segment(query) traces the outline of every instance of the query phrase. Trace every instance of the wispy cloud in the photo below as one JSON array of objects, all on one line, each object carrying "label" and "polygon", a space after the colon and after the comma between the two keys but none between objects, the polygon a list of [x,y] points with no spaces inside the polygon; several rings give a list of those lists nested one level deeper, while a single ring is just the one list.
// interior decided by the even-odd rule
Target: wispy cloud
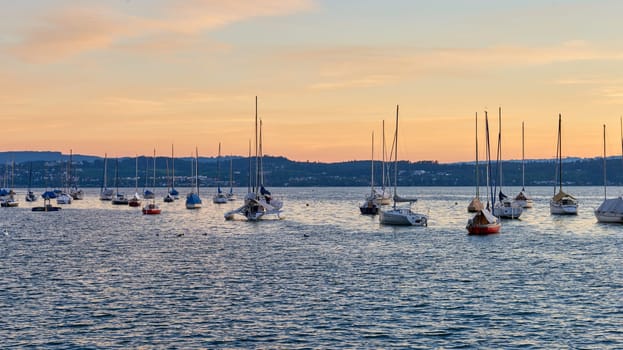
[{"label": "wispy cloud", "polygon": [[365,87],[388,84],[399,81],[416,79],[428,76],[459,76],[467,74],[475,74],[500,68],[542,65],[564,62],[599,60],[623,60],[623,52],[614,50],[597,48],[581,41],[573,41],[550,47],[499,46],[484,48],[436,48],[428,49],[406,48],[348,47],[304,51],[288,54],[292,57],[318,62],[319,75],[322,80],[310,84],[311,89],[334,89],[354,87]]},{"label": "wispy cloud", "polygon": [[301,11],[306,11],[314,7],[313,0],[266,0],[260,1],[238,0],[225,1],[205,0],[172,0],[165,2],[160,11],[156,10],[149,16],[139,16],[101,5],[69,5],[63,8],[50,10],[36,18],[31,26],[15,34],[16,41],[8,46],[8,51],[22,60],[40,62],[54,61],[88,51],[117,48],[151,52],[173,50],[189,46],[193,41],[189,38],[202,32],[212,30],[256,17],[267,16],[283,16]]}]

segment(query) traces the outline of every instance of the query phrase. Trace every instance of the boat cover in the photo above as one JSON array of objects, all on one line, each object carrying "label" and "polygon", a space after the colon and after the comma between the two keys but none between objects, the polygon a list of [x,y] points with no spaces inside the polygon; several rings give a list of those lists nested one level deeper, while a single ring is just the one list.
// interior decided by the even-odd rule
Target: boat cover
[{"label": "boat cover", "polygon": [[552,198],[552,201],[557,202],[558,202],[563,199],[563,198],[568,197],[572,199],[574,199],[576,198],[566,193],[561,190]]},{"label": "boat cover", "polygon": [[610,213],[623,214],[623,198],[620,197],[616,198],[603,200],[605,201],[598,207],[596,211],[599,212],[606,213]]}]

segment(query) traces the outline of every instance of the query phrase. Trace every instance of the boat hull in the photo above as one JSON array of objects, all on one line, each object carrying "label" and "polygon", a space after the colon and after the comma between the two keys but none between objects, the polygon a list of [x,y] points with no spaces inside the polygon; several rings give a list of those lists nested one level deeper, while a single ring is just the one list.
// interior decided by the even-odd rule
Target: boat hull
[{"label": "boat hull", "polygon": [[497,206],[493,208],[493,215],[497,217],[508,219],[518,219],[521,215],[523,211],[521,207],[517,206]]},{"label": "boat hull", "polygon": [[576,204],[563,204],[555,202],[550,202],[550,213],[554,215],[577,215],[578,205]]},{"label": "boat hull", "polygon": [[377,206],[360,206],[360,210],[361,214],[366,215],[377,215],[379,212],[379,207]]},{"label": "boat hull", "polygon": [[129,206],[132,207],[140,207],[141,203],[141,201],[139,200],[130,200],[128,203]]},{"label": "boat hull", "polygon": [[33,207],[31,210],[34,212],[48,212],[59,211],[63,208],[59,207],[55,207],[51,205],[45,205],[47,206],[37,207]]},{"label": "boat hull", "polygon": [[466,227],[468,234],[473,235],[484,235],[495,234],[499,233],[501,226],[499,223],[495,223],[491,224],[468,224]]},{"label": "boat hull", "polygon": [[594,213],[599,223],[600,222],[603,223],[623,223],[623,214],[619,213],[607,212],[602,212],[597,210],[596,209]]},{"label": "boat hull", "polygon": [[400,208],[398,209],[393,209],[385,211],[380,211],[380,216],[379,220],[381,224],[386,225],[416,226],[427,226],[427,216],[425,215],[412,212],[409,208]]},{"label": "boat hull", "polygon": [[213,203],[216,204],[224,204],[228,202],[228,200],[227,196],[223,195],[215,195],[213,198]]}]

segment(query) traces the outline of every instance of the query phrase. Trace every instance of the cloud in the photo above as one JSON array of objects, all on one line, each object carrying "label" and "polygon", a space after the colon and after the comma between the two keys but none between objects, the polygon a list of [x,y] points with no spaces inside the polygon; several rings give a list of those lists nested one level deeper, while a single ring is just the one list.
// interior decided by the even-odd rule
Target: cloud
[{"label": "cloud", "polygon": [[25,61],[38,62],[58,61],[66,57],[90,51],[115,48],[140,52],[169,51],[187,47],[193,43],[190,38],[202,32],[212,30],[256,17],[267,16],[283,16],[312,9],[314,5],[313,0],[266,0],[260,1],[238,0],[219,1],[211,0],[169,0],[159,9],[151,10],[150,14],[141,16],[124,12],[122,8],[105,8],[100,5],[77,5],[71,4],[59,9],[55,9],[37,17],[34,23],[24,30],[14,35],[17,39],[15,43],[8,45],[8,52]]},{"label": "cloud", "polygon": [[485,48],[433,48],[429,49],[407,48],[359,47],[330,48],[315,50],[305,50],[287,53],[287,59],[304,60],[308,62],[316,62],[321,80],[309,84],[310,89],[338,89],[342,88],[380,86],[406,80],[411,80],[429,76],[450,76],[454,77],[469,74],[476,74],[501,68],[533,66],[567,62],[605,60],[623,60],[623,52],[592,47],[587,43],[579,41],[572,41],[549,47],[497,46]]}]

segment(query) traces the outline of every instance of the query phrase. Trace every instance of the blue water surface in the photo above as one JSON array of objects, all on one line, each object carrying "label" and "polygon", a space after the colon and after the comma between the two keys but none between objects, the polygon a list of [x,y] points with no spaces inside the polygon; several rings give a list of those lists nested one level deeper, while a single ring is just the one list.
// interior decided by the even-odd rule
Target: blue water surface
[{"label": "blue water surface", "polygon": [[[30,212],[31,203],[22,202],[18,208],[0,208],[0,347],[65,348],[287,348],[623,348],[623,226],[597,224],[592,211],[604,198],[600,187],[573,187],[565,189],[580,199],[579,216],[555,217],[549,214],[548,201],[554,189],[541,187],[528,188],[536,203],[518,220],[504,221],[501,234],[484,237],[468,236],[464,225],[470,216],[465,210],[474,193],[473,188],[401,188],[401,194],[420,196],[415,210],[429,214],[429,228],[379,226],[378,218],[359,215],[358,204],[370,190],[365,188],[271,188],[272,194],[284,201],[284,219],[260,222],[224,221],[223,213],[240,205],[240,201],[217,206],[208,200],[213,193],[205,190],[202,210],[185,210],[183,201],[162,205],[161,216],[142,216],[140,208],[120,207],[97,200],[97,190],[87,190],[86,199],[66,206],[59,213]],[[505,189],[510,196],[520,189]],[[621,188],[612,188],[613,197]],[[246,189],[238,189],[240,199]]]}]

